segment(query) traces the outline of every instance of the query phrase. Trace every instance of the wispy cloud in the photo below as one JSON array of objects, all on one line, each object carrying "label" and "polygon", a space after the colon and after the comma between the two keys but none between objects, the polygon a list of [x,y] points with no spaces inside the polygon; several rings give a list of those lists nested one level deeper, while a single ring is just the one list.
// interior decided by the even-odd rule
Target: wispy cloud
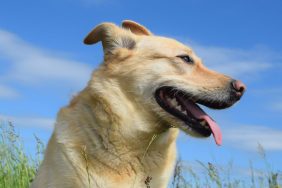
[{"label": "wispy cloud", "polygon": [[262,96],[271,96],[271,98],[268,107],[271,111],[273,111],[277,112],[282,113],[282,88],[280,87],[281,88],[276,88],[269,91],[265,91],[261,93],[265,94]]},{"label": "wispy cloud", "polygon": [[274,88],[272,85],[272,87],[268,87],[267,85],[262,88],[258,89],[254,89],[252,92],[253,95],[265,98],[265,96],[269,96],[265,99],[263,100],[268,101],[266,108],[272,111],[281,112],[282,112],[282,86],[280,86],[280,85]]},{"label": "wispy cloud", "polygon": [[248,73],[254,73],[265,70],[273,66],[272,58],[265,61],[265,55],[259,55],[263,54],[256,51],[261,51],[260,49],[252,50],[247,50],[231,49],[216,47],[207,47],[196,45],[195,48],[198,53],[202,58],[207,65],[221,72],[232,75],[240,75]]},{"label": "wispy cloud", "polygon": [[[255,47],[251,49],[245,49],[227,48],[215,46],[208,46],[199,44],[192,41],[193,42],[187,42],[188,46],[191,46],[198,55],[208,67],[225,74],[230,75],[236,77],[242,77],[246,76],[250,78],[250,75],[254,75],[263,71],[266,71],[272,68],[282,68],[278,62],[282,61],[282,56],[278,53],[264,47]],[[181,41],[187,41],[186,39]]]},{"label": "wispy cloud", "polygon": [[259,144],[261,144],[265,150],[277,151],[281,151],[282,149],[282,130],[280,130],[268,127],[262,126],[232,126],[232,128],[224,129],[223,132],[224,140],[232,144],[232,145],[241,149],[245,149],[250,150],[257,151],[258,145]]},{"label": "wispy cloud", "polygon": [[13,89],[3,85],[0,85],[0,99],[13,99],[19,97],[20,95],[18,92]]},{"label": "wispy cloud", "polygon": [[26,127],[35,128],[39,128],[47,130],[52,130],[54,126],[55,120],[50,118],[36,117],[21,117],[13,116],[1,115],[0,113],[0,120],[6,121],[10,121],[10,122],[14,123],[15,126]]},{"label": "wispy cloud", "polygon": [[272,103],[270,107],[272,108],[270,109],[277,111],[282,112],[282,101],[277,102],[273,103]]},{"label": "wispy cloud", "polygon": [[[13,33],[0,29],[0,56],[7,61],[6,66],[7,67],[5,73],[0,76],[0,81],[16,81],[25,84],[36,84],[44,82],[55,82],[59,81],[69,83],[79,88],[86,83],[89,78],[92,68],[86,64],[61,57],[52,53],[48,52],[26,42]],[[266,70],[273,67],[276,61],[282,59],[281,56],[269,50],[261,48],[257,48],[250,50],[231,49],[212,46],[206,46],[195,43],[191,43],[193,48],[204,61],[206,65],[218,71],[234,76],[251,74]]]},{"label": "wispy cloud", "polygon": [[4,65],[6,61],[6,69],[5,73],[1,75],[0,80],[3,82],[11,81],[15,81],[21,84],[33,84],[55,82],[60,81],[64,83],[68,83],[73,85],[76,87],[81,87],[81,85],[86,83],[89,78],[92,69],[88,65],[75,61],[64,58],[58,56],[43,50],[28,43],[20,38],[14,34],[0,29],[0,55],[3,60],[4,58]]}]

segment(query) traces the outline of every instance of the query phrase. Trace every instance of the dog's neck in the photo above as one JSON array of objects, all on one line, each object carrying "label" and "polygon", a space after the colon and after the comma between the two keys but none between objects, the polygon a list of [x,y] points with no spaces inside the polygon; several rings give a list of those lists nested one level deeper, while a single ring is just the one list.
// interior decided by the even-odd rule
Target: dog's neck
[{"label": "dog's neck", "polygon": [[[99,163],[103,166],[107,166],[109,170],[116,171],[120,174],[126,173],[131,176],[142,168],[143,173],[152,170],[157,170],[164,171],[166,161],[172,158],[172,166],[175,156],[175,141],[179,130],[163,125],[156,117],[152,116],[151,112],[143,109],[138,105],[134,104],[115,84],[110,80],[104,81],[89,83],[89,86],[79,94],[79,97],[74,97],[69,106],[61,110],[58,117],[68,116],[68,118],[62,118],[70,120],[69,122],[59,123],[61,127],[56,127],[56,133],[61,134],[57,139],[62,143],[68,147],[76,148],[77,152],[86,151],[89,160],[93,159],[93,163]],[[73,137],[64,139],[63,135],[67,135]],[[77,143],[73,146],[71,143]]]},{"label": "dog's neck", "polygon": [[[127,148],[131,151],[137,149],[147,148],[148,144],[152,138],[154,136],[158,135],[159,139],[170,133],[176,131],[169,129],[168,123],[160,121],[160,118],[149,108],[146,109],[143,105],[137,102],[134,97],[129,94],[131,93],[120,88],[122,84],[125,84],[114,79],[106,79],[104,80],[91,82],[84,92],[86,96],[85,97],[84,105],[92,114],[95,119],[96,129],[101,129],[96,132],[102,132],[106,131],[108,135],[101,135],[102,138],[108,140],[116,138],[118,141],[117,145],[121,145],[122,140],[125,147],[127,145],[137,147],[135,148]],[[166,144],[171,144],[166,142],[165,143],[161,143],[163,148]],[[114,140],[111,144],[115,145]],[[158,139],[155,140],[156,144]]]}]

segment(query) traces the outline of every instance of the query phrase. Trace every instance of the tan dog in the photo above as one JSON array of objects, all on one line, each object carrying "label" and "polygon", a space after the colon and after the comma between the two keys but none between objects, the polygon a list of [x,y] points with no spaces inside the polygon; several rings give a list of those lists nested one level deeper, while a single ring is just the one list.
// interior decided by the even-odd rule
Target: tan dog
[{"label": "tan dog", "polygon": [[90,32],[84,42],[89,45],[101,41],[104,49],[104,61],[98,69],[94,71],[87,87],[74,98],[67,107],[62,108],[58,114],[54,132],[48,144],[44,160],[32,185],[35,188],[55,187],[60,188],[70,187],[77,188],[89,187],[108,188],[140,188],[148,186],[152,188],[163,188],[167,186],[175,164],[176,154],[176,140],[179,128],[192,136],[205,137],[213,135],[217,144],[221,144],[221,134],[218,126],[196,103],[219,109],[228,107],[235,103],[243,94],[245,87],[240,81],[235,81],[224,75],[211,71],[204,67],[200,60],[190,48],[172,39],[155,36],[147,29],[139,24],[132,21],[124,21],[121,28],[111,23],[103,23]]}]

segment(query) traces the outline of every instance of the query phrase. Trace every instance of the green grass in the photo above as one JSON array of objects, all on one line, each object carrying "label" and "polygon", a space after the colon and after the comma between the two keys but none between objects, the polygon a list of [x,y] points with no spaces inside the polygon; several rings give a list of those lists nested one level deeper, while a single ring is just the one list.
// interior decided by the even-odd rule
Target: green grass
[{"label": "green grass", "polygon": [[188,163],[179,159],[177,161],[171,185],[169,186],[172,188],[222,188],[282,188],[282,172],[273,170],[270,163],[267,159],[266,154],[262,146],[258,143],[258,153],[261,157],[261,161],[264,165],[264,169],[254,169],[252,161],[250,161],[250,165],[248,169],[244,168],[234,169],[232,160],[229,164],[222,166],[218,166],[214,164],[209,162],[206,164],[200,161],[196,161],[196,165],[191,163]]},{"label": "green grass", "polygon": [[29,187],[30,183],[35,175],[39,165],[42,158],[43,149],[44,147],[41,141],[35,136],[35,141],[37,144],[36,150],[37,152],[34,158],[28,155],[24,151],[24,147],[23,142],[19,136],[16,132],[12,123],[10,122],[5,123],[0,121],[0,157],[1,161],[0,165],[0,188],[22,188]]},{"label": "green grass", "polygon": [[[232,162],[224,166],[218,166],[212,163],[205,163],[198,161],[191,163],[178,159],[175,170],[169,187],[172,188],[237,188],[282,188],[282,173],[272,170],[271,165],[267,159],[266,154],[262,146],[258,145],[258,154],[260,155],[265,167],[263,170],[258,170],[253,167],[252,161],[248,170],[248,173],[243,176],[234,175],[233,169],[234,169]],[[42,159],[44,150],[44,146],[40,139],[35,136],[34,141],[36,144],[36,152],[34,156],[27,155],[24,151],[24,147],[23,142],[15,130],[13,124],[10,122],[0,122],[0,157],[1,161],[0,172],[0,188],[24,188],[29,187],[30,183],[33,179]],[[149,182],[145,187],[150,187]]]}]

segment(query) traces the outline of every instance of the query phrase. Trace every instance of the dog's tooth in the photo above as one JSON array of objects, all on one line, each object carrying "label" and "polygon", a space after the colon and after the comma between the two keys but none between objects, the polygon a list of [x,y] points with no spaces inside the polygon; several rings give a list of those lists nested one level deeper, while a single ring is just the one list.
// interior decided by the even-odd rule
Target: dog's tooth
[{"label": "dog's tooth", "polygon": [[205,127],[206,123],[206,121],[202,120],[200,123],[201,125]]},{"label": "dog's tooth", "polygon": [[180,106],[176,106],[175,108],[180,111],[181,111],[181,107]]},{"label": "dog's tooth", "polygon": [[174,106],[177,106],[177,102],[175,98],[174,97],[171,101],[170,99],[170,103]]},{"label": "dog's tooth", "polygon": [[206,121],[204,120],[203,120],[199,123],[204,127],[202,128],[209,129],[209,127]]}]

